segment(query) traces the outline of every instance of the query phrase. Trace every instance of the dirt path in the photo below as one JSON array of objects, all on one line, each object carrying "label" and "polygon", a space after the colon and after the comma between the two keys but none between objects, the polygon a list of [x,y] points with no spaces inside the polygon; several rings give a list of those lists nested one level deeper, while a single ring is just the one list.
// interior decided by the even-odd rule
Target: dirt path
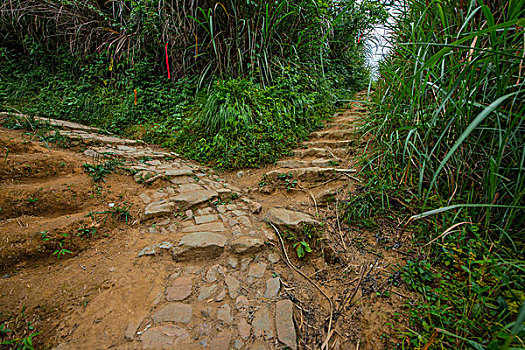
[{"label": "dirt path", "polygon": [[[391,342],[393,315],[401,310],[405,300],[402,292],[384,294],[385,285],[391,284],[390,267],[400,260],[393,250],[377,251],[393,240],[388,234],[375,232],[348,227],[337,205],[356,189],[355,165],[360,143],[353,135],[357,117],[366,110],[358,105],[332,118],[324,130],[312,134],[309,141],[291,157],[263,169],[221,174],[162,150],[156,150],[132,140],[123,140],[71,123],[61,123],[61,136],[74,140],[71,146],[78,151],[50,149],[37,140],[26,140],[20,132],[0,130],[5,160],[0,170],[0,230],[3,277],[0,281],[0,313],[12,315],[5,324],[20,328],[28,323],[42,333],[35,339],[44,344],[42,348],[71,349],[304,349],[325,347],[332,349],[386,349]],[[118,172],[106,175],[106,183],[95,183],[86,174],[83,163],[103,164],[108,159],[120,159]],[[308,241],[314,251],[301,260],[297,257],[292,244]],[[62,243],[69,251],[59,261],[55,253]],[[275,233],[277,229],[286,239],[282,242]],[[294,271],[296,265],[306,277]],[[23,308],[25,318],[17,317]]]}]

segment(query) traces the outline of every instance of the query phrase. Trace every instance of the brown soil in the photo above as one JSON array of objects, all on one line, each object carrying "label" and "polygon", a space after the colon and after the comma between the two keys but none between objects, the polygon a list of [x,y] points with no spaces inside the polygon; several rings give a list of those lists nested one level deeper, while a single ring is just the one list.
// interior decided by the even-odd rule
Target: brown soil
[{"label": "brown soil", "polygon": [[[140,223],[138,219],[145,206],[138,196],[143,193],[151,194],[161,185],[146,187],[138,184],[125,172],[109,174],[105,183],[94,184],[81,165],[94,160],[82,154],[52,147],[25,138],[21,132],[0,128],[0,320],[15,332],[0,340],[31,334],[33,328],[41,333],[35,338],[36,348],[52,349],[66,339],[78,349],[136,349],[138,344],[125,342],[123,335],[130,323],[141,322],[163,295],[168,278],[183,268],[192,268],[191,263],[177,263],[167,254],[137,259],[137,253],[146,246],[159,242],[159,232],[150,224]],[[290,260],[332,299],[333,308],[313,284],[282,263],[276,269],[283,283],[282,291],[301,311],[294,314],[300,349],[320,348],[330,327],[329,349],[389,349],[398,341],[393,329],[397,323],[406,324],[406,317],[401,316],[409,296],[408,292],[392,284],[400,277],[394,274],[396,264],[402,264],[403,254],[394,248],[403,245],[393,224],[386,221],[373,231],[350,225],[344,218],[344,212],[335,208],[361,187],[359,183],[347,176],[313,187],[300,181],[293,189],[277,184],[258,189],[264,173],[278,168],[273,165],[258,169],[245,170],[245,176],[238,178],[236,172],[220,174],[223,179],[245,191],[253,199],[263,205],[263,211],[256,218],[260,220],[266,209],[278,206],[310,213],[324,222],[324,230],[312,244],[313,252],[303,259],[298,259],[289,241],[285,243]],[[115,205],[131,204],[132,221],[126,223],[101,214],[86,218],[89,213],[108,211],[111,203]],[[351,121],[356,109],[341,114],[327,124],[327,130],[347,130],[355,126]],[[339,163],[338,168],[353,168],[363,150],[363,140],[355,140],[350,153]],[[317,198],[327,189],[337,189],[337,195],[328,203],[314,202],[312,197]],[[61,246],[70,251],[59,258],[53,254]],[[282,254],[280,242],[273,242],[273,250]],[[171,223],[176,225],[182,222],[176,218]],[[306,157],[302,160],[311,160],[317,157]]]}]

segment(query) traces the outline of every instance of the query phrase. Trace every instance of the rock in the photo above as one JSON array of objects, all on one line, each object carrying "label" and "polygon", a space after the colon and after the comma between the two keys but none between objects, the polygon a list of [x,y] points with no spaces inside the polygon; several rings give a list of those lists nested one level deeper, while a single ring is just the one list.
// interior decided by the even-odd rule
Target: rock
[{"label": "rock", "polygon": [[233,322],[233,318],[231,314],[231,307],[227,304],[223,304],[218,310],[217,315],[217,319],[225,324],[230,324]]},{"label": "rock", "polygon": [[227,206],[226,204],[226,209],[229,211],[233,211],[237,209],[237,205],[233,204],[228,204]]},{"label": "rock", "polygon": [[181,184],[178,188],[179,193],[183,193],[197,191],[201,191],[205,189],[201,186],[197,184],[193,183],[188,183],[190,184]]},{"label": "rock", "polygon": [[240,310],[244,308],[247,308],[249,304],[249,301],[245,296],[241,295],[237,297],[235,302],[235,306],[237,310]]},{"label": "rock", "polygon": [[239,332],[239,336],[243,339],[245,340],[249,338],[251,335],[251,327],[248,323],[243,317],[238,323],[237,326]]},{"label": "rock", "polygon": [[232,335],[228,332],[223,332],[221,333],[220,333],[212,339],[211,338],[210,345],[210,349],[213,350],[229,350],[232,337]]},{"label": "rock", "polygon": [[242,225],[248,228],[252,228],[253,227],[251,222],[247,216],[241,216],[237,218]]},{"label": "rock", "polygon": [[181,260],[191,258],[198,258],[205,259],[214,258],[222,254],[227,241],[227,238],[223,235],[217,233],[207,232],[196,232],[184,236],[180,241],[179,246],[172,248],[173,258],[176,260]]},{"label": "rock", "polygon": [[259,338],[263,337],[266,338],[273,338],[274,334],[270,318],[270,314],[267,308],[263,308],[258,310],[255,314],[252,323],[253,331],[255,336]]},{"label": "rock", "polygon": [[146,208],[143,217],[144,221],[145,220],[155,217],[164,215],[168,215],[172,213],[175,208],[175,207],[174,203],[164,200],[159,200],[161,201],[156,201],[149,204]]},{"label": "rock", "polygon": [[144,162],[146,164],[152,166],[158,166],[162,164],[159,160],[152,160]]},{"label": "rock", "polygon": [[267,266],[267,264],[260,262],[259,262],[251,266],[250,267],[248,275],[251,277],[258,278],[259,278],[263,277]]},{"label": "rock", "polygon": [[210,286],[202,286],[200,289],[200,293],[198,297],[198,301],[201,301],[209,299],[216,291],[217,289],[217,284],[214,284]]},{"label": "rock", "polygon": [[275,164],[279,167],[282,168],[300,168],[307,167],[311,164],[309,163],[311,162],[292,159],[293,160],[287,160],[279,161]]},{"label": "rock", "polygon": [[220,302],[223,301],[226,295],[226,288],[223,287],[223,288],[220,293],[216,296],[215,300],[216,302]]},{"label": "rock", "polygon": [[196,205],[206,202],[213,199],[217,197],[217,192],[210,190],[201,190],[199,191],[187,192],[171,198],[169,200],[177,204],[182,211]]},{"label": "rock", "polygon": [[295,326],[293,320],[293,303],[289,300],[284,300],[276,302],[275,317],[275,321],[277,332],[278,339],[292,350],[297,350],[297,343]]},{"label": "rock", "polygon": [[257,202],[251,202],[253,203],[249,203],[248,206],[249,210],[254,214],[258,214],[261,210],[263,205]]},{"label": "rock", "polygon": [[137,320],[131,321],[128,325],[125,332],[124,338],[128,341],[133,341],[134,338],[139,327],[142,322],[141,318]]},{"label": "rock", "polygon": [[285,173],[289,177],[291,174],[291,178],[307,182],[311,182],[322,181],[333,177],[335,173],[333,168],[306,167],[302,168],[290,169],[286,171],[280,170],[274,170],[266,173],[265,176],[268,181],[273,182],[278,182],[282,177]]},{"label": "rock", "polygon": [[264,248],[264,241],[258,238],[248,237],[250,236],[245,236],[235,239],[231,244],[231,248],[234,253],[241,254],[245,253],[249,254],[257,252]]},{"label": "rock", "polygon": [[195,220],[196,225],[198,225],[212,222],[218,220],[218,216],[213,214],[209,215],[197,216],[196,215]]},{"label": "rock", "polygon": [[238,173],[237,171],[236,177],[238,178],[242,178],[245,174],[245,172],[243,171],[239,171]]},{"label": "rock", "polygon": [[193,309],[191,305],[175,302],[177,303],[171,303],[165,306],[160,310],[155,313],[152,317],[155,323],[166,322],[175,322],[187,324],[191,322]]},{"label": "rock", "polygon": [[157,244],[145,247],[139,252],[138,257],[140,257],[146,255],[154,255],[162,250],[162,249],[167,250],[171,249],[173,246],[173,244],[169,242],[162,242]]},{"label": "rock", "polygon": [[193,216],[193,211],[189,209],[185,211],[185,215],[190,219],[193,218],[194,214]]},{"label": "rock", "polygon": [[316,159],[311,161],[311,166],[316,167],[333,167],[333,166],[338,163],[336,161],[322,158],[318,159]]},{"label": "rock", "polygon": [[187,168],[168,168],[164,170],[164,175],[170,177],[186,176],[190,176],[194,173],[193,172],[191,169]]},{"label": "rock", "polygon": [[277,263],[280,259],[280,256],[278,254],[274,253],[270,253],[268,256],[268,261],[273,264]]},{"label": "rock", "polygon": [[217,208],[218,212],[222,214],[223,213],[225,213],[227,209],[225,205],[218,205]]},{"label": "rock", "polygon": [[141,193],[139,196],[139,198],[145,203],[143,204],[147,204],[151,202],[152,200],[150,196],[149,196],[145,193]]},{"label": "rock", "polygon": [[240,283],[235,277],[228,275],[225,278],[225,282],[228,289],[229,295],[231,299],[236,299],[239,294],[240,287]]},{"label": "rock", "polygon": [[218,188],[217,191],[219,198],[223,201],[231,200],[232,198],[232,192],[230,189],[222,188]]},{"label": "rock", "polygon": [[236,269],[238,265],[238,259],[234,257],[230,257],[232,256],[228,257],[227,262],[227,263],[231,268]]},{"label": "rock", "polygon": [[170,179],[170,181],[171,183],[176,185],[194,183],[195,181],[192,177],[186,176],[177,176],[177,177]]},{"label": "rock", "polygon": [[328,189],[324,191],[318,196],[318,202],[323,203],[330,202],[334,202],[335,200],[335,196],[337,195],[337,191],[333,189]]},{"label": "rock", "polygon": [[267,350],[267,347],[263,344],[257,344],[250,348],[250,350]]},{"label": "rock", "polygon": [[246,257],[241,260],[241,270],[244,271],[246,270],[253,259],[252,257]]},{"label": "rock", "polygon": [[217,281],[217,275],[224,275],[224,274],[226,271],[225,267],[224,267],[221,265],[215,265],[211,267],[210,267],[207,272],[206,275],[206,281],[210,283]]},{"label": "rock", "polygon": [[276,299],[278,296],[279,291],[280,287],[280,279],[279,277],[275,277],[268,280],[267,279],[266,286],[266,290],[264,296],[265,298],[272,299]]},{"label": "rock", "polygon": [[186,233],[191,232],[222,232],[226,231],[226,229],[223,223],[219,222],[212,222],[207,224],[195,225],[182,228],[182,232]]},{"label": "rock", "polygon": [[166,325],[164,326],[154,327],[149,329],[143,334],[141,338],[142,344],[142,348],[146,349],[165,350],[172,349],[181,339],[182,341],[190,337],[187,331],[174,325]]},{"label": "rock", "polygon": [[175,279],[167,290],[166,293],[166,299],[169,301],[181,301],[185,299],[191,295],[193,284],[193,278],[188,276],[183,276],[185,277],[180,277]]},{"label": "rock", "polygon": [[301,229],[300,225],[305,224],[318,224],[318,222],[309,215],[304,213],[293,211],[288,210],[281,208],[273,208],[268,210],[264,218],[265,221],[273,224],[278,227],[283,227],[292,228],[297,230]]},{"label": "rock", "polygon": [[206,307],[201,310],[201,315],[206,318],[211,318],[212,313],[214,309],[210,307]]},{"label": "rock", "polygon": [[86,156],[90,157],[94,157],[97,155],[97,151],[96,153],[95,151],[90,149],[87,149],[82,153]]}]

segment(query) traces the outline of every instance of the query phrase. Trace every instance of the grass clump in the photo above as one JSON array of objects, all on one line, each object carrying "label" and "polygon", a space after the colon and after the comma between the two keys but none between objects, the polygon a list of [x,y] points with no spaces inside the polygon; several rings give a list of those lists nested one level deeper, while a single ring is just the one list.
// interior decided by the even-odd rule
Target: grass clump
[{"label": "grass clump", "polygon": [[[469,1],[452,5],[438,1],[409,0],[397,8],[398,14],[393,23],[392,52],[380,68],[381,78],[372,102],[373,113],[363,131],[374,136],[378,151],[369,158],[368,167],[370,176],[368,202],[383,204],[377,207],[362,205],[361,212],[367,215],[394,210],[410,214],[416,249],[403,269],[404,282],[420,295],[418,301],[410,306],[411,328],[403,330],[413,348],[436,349],[446,348],[501,349],[523,347],[525,336],[524,320],[525,282],[524,250],[525,138],[525,88],[522,69],[525,1]],[[410,208],[422,214],[409,213]],[[351,214],[359,217],[359,209]]]}]

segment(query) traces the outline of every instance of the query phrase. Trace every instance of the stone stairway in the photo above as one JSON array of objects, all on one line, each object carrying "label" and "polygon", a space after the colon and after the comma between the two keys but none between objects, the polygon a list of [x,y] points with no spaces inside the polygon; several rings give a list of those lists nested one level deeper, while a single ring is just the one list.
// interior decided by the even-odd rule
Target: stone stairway
[{"label": "stone stairway", "polygon": [[[262,174],[262,182],[264,186],[259,190],[263,193],[271,194],[278,190],[294,188],[311,189],[320,196],[328,188],[340,187],[349,179],[344,174],[350,174],[356,171],[353,156],[355,149],[360,147],[361,141],[355,139],[355,129],[365,109],[358,104],[354,108],[335,114],[333,118],[327,122],[325,129],[311,133],[308,141],[303,142],[300,148],[293,150],[291,157],[276,162],[276,166]],[[363,99],[367,96],[361,93],[356,96],[358,100]],[[338,183],[338,179],[345,180]],[[322,185],[326,181],[326,186]]]},{"label": "stone stairway", "polygon": [[[51,120],[45,121],[65,129],[60,133],[85,144],[84,154],[94,158],[117,157],[124,161],[137,182],[144,185],[144,191],[139,196],[144,205],[138,225],[143,235],[151,236],[154,243],[143,247],[136,254],[136,259],[150,259],[158,268],[173,271],[164,281],[160,293],[147,310],[136,310],[129,318],[129,322],[121,337],[100,345],[122,349],[253,349],[298,349],[296,326],[297,309],[287,291],[300,278],[293,274],[283,260],[275,231],[267,223],[290,230],[299,230],[304,223],[317,223],[304,207],[302,212],[274,203],[268,195],[287,187],[307,189],[321,202],[328,192],[343,187],[348,181],[347,175],[355,171],[350,148],[360,144],[352,135],[362,107],[337,114],[328,122],[325,130],[313,132],[302,148],[294,150],[291,157],[280,161],[263,175],[263,184],[258,191],[251,190],[256,184],[234,186],[211,169],[180,158],[176,153],[150,147],[140,142],[103,134],[98,130],[73,123]],[[82,337],[73,330],[65,330],[65,335],[59,339],[57,349],[81,349]],[[156,258],[171,255],[169,260]],[[365,98],[358,94],[357,99]]]}]

